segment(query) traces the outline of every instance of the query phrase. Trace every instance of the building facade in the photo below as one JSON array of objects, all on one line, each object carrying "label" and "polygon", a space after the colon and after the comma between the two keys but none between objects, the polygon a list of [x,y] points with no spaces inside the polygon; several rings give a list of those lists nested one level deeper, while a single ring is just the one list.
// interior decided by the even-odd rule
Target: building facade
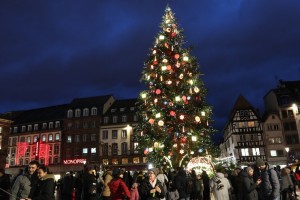
[{"label": "building facade", "polygon": [[[300,117],[299,113],[300,101],[300,81],[284,81],[280,80],[278,84],[277,88],[271,90],[264,96],[264,100],[265,108],[266,115],[272,115],[272,113],[277,113],[280,123],[279,125],[281,133],[281,138],[280,142],[282,143],[281,148],[277,157],[285,157],[288,163],[298,162],[300,158],[300,147],[299,143],[300,139]],[[272,152],[274,153],[275,148],[270,148],[268,153],[271,158],[275,156],[271,156]]]},{"label": "building facade", "polygon": [[138,144],[133,142],[134,133],[134,129],[137,123],[136,106],[135,108],[136,99],[128,99],[124,100],[117,100],[111,107],[108,112],[104,115],[103,122],[100,128],[100,162],[103,167],[108,166],[117,166],[123,168],[127,170],[135,170],[144,169],[146,166],[146,157],[135,150]]},{"label": "building facade", "polygon": [[239,96],[236,101],[231,113],[230,117],[224,129],[224,142],[220,146],[222,153],[221,158],[227,158],[237,164],[246,165],[251,164],[258,158],[266,159],[262,125],[260,116],[256,110],[243,96]]}]

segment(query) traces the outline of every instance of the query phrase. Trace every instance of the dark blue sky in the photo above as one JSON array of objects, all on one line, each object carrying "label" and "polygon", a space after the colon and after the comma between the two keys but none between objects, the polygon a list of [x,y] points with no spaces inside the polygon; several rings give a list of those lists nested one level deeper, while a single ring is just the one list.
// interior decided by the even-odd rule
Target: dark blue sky
[{"label": "dark blue sky", "polygon": [[171,1],[159,0],[47,0],[18,0],[2,1],[0,7],[0,113],[13,110],[28,109],[67,103],[74,98],[112,94],[117,98],[136,98],[144,84],[139,82],[145,60],[156,35],[161,30],[159,28],[166,5],[169,4],[184,31],[184,35],[188,46],[193,46],[192,55],[196,56],[202,73],[202,78],[208,91],[207,99],[208,104],[212,105],[217,129],[223,128],[235,101],[240,94],[244,95],[253,106],[263,109],[263,96],[272,88],[276,87],[278,79],[289,80],[300,80],[300,0],[175,0]]}]

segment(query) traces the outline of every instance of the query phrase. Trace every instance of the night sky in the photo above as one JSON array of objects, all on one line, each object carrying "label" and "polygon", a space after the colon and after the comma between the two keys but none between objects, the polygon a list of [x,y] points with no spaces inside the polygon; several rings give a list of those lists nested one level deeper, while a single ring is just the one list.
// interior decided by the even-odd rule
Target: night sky
[{"label": "night sky", "polygon": [[184,29],[184,34],[187,46],[193,46],[191,54],[196,57],[200,67],[200,72],[204,74],[201,78],[208,90],[207,101],[213,108],[215,128],[220,130],[224,128],[225,123],[238,96],[242,94],[254,107],[258,107],[263,113],[263,96],[271,89],[276,87],[279,79],[286,80],[300,80],[300,0],[175,0],[171,1],[159,0],[67,0],[11,0],[0,2],[0,113],[17,110],[43,107],[68,103],[75,98],[113,94],[117,99],[130,98],[136,98],[145,85],[139,81],[142,75],[143,65],[147,58],[156,36],[167,4],[171,7],[178,21],[180,28]]}]

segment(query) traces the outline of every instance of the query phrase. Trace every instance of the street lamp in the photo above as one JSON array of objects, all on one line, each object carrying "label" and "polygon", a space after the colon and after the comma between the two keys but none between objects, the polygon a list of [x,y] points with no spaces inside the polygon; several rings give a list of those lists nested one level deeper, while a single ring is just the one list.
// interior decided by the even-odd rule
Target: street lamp
[{"label": "street lamp", "polygon": [[289,154],[288,154],[290,149],[288,148],[290,147],[285,147],[285,151],[287,152],[287,157],[286,155],[287,159],[287,165],[288,167],[289,158]]}]

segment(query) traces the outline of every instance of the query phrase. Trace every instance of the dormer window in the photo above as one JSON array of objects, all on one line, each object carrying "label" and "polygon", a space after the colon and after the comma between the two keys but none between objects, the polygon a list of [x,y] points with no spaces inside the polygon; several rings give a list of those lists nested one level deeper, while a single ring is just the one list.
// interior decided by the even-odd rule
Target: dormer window
[{"label": "dormer window", "polygon": [[94,106],[91,110],[91,115],[93,116],[97,115],[97,108],[95,107]]},{"label": "dormer window", "polygon": [[120,108],[120,111],[123,112],[125,111],[125,108]]},{"label": "dormer window", "polygon": [[42,128],[43,130],[47,129],[47,123],[43,123]]},{"label": "dormer window", "polygon": [[110,112],[116,112],[116,109],[114,108],[110,110],[112,111]]},{"label": "dormer window", "polygon": [[130,110],[133,111],[135,110],[135,107],[130,107]]},{"label": "dormer window", "polygon": [[89,116],[89,109],[87,108],[86,107],[83,111],[83,116]]},{"label": "dormer window", "polygon": [[81,115],[81,110],[80,109],[76,109],[75,112],[75,117],[80,117]]},{"label": "dormer window", "polygon": [[73,116],[73,110],[68,110],[67,114],[67,118],[72,118]]}]

